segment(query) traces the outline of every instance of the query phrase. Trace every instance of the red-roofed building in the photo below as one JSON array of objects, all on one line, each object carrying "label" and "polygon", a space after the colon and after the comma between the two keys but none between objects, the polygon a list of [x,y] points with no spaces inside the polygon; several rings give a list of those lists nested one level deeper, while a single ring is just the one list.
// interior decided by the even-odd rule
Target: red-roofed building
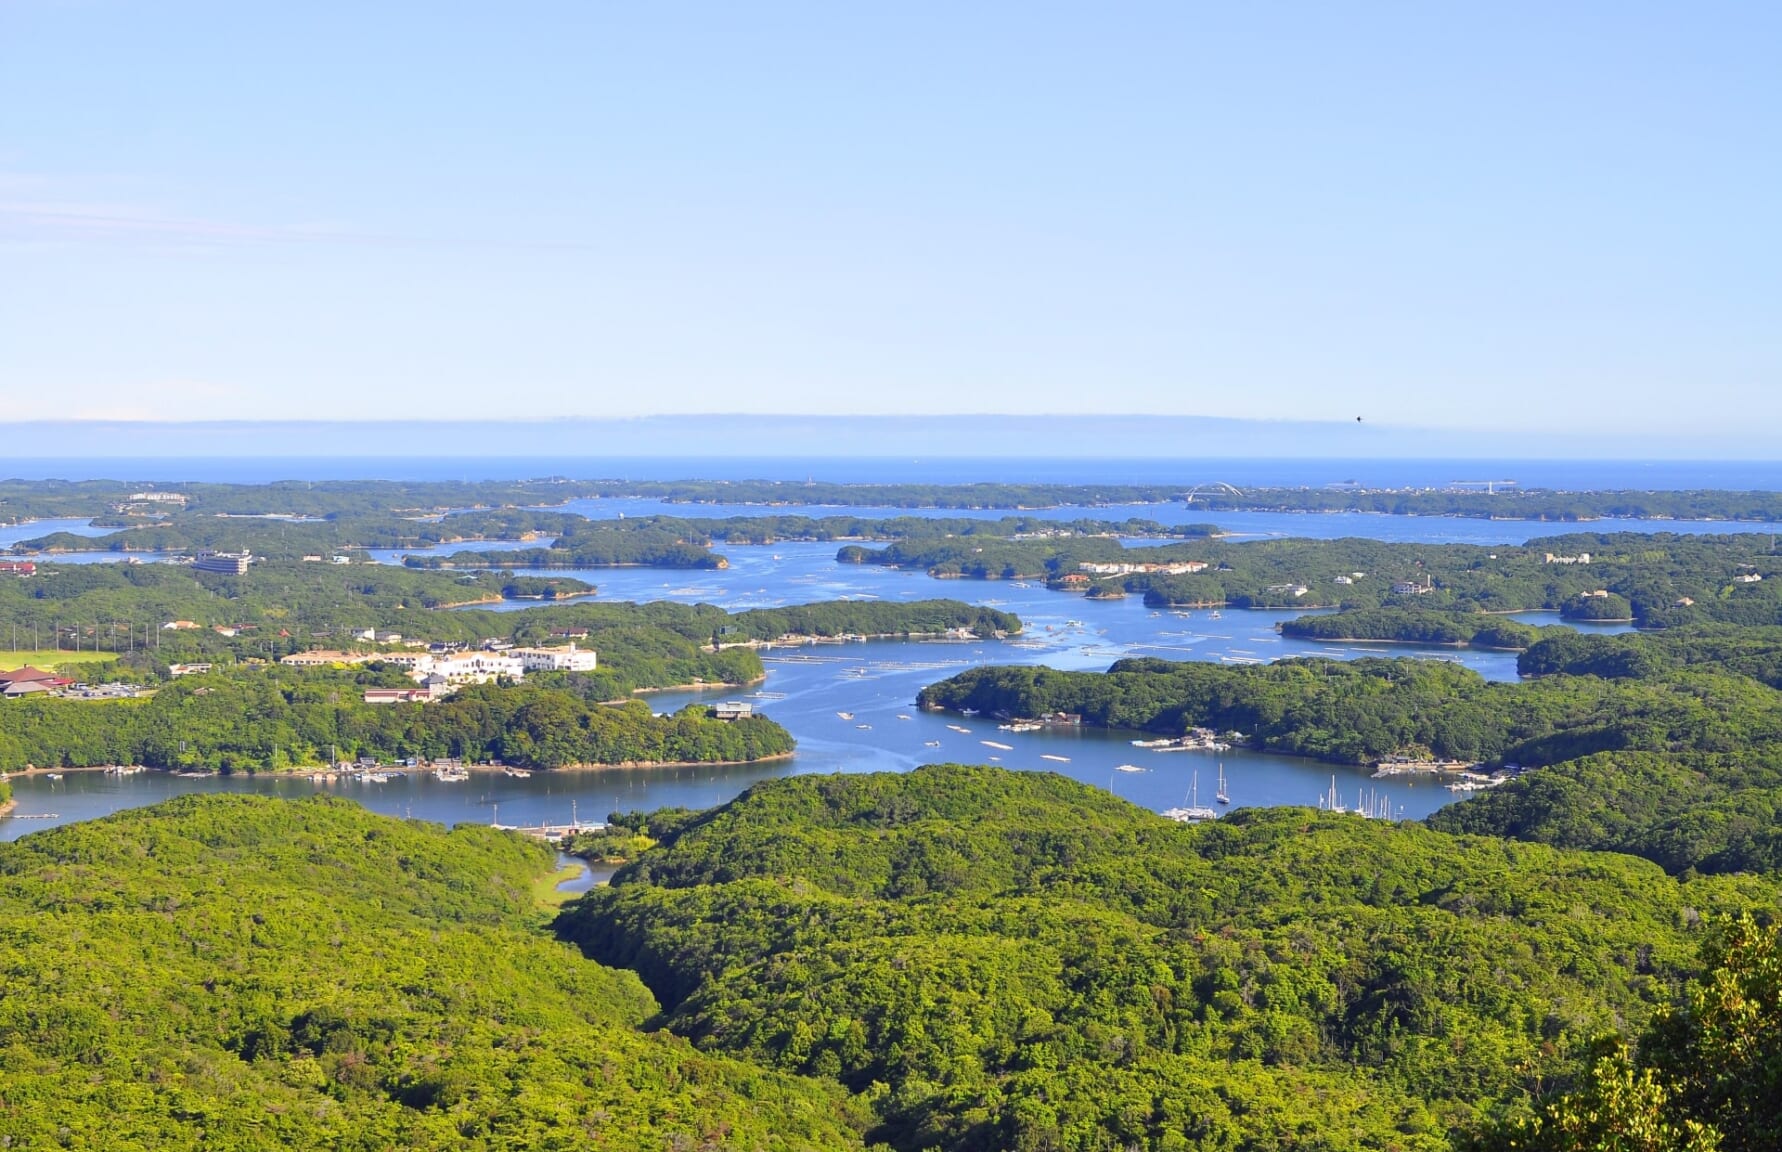
[{"label": "red-roofed building", "polygon": [[0,562],[0,574],[10,574],[22,577],[32,576],[36,571],[36,564],[31,561],[23,561],[5,560]]},{"label": "red-roofed building", "polygon": [[68,687],[73,681],[36,668],[26,666],[10,672],[0,672],[0,696],[16,696]]}]

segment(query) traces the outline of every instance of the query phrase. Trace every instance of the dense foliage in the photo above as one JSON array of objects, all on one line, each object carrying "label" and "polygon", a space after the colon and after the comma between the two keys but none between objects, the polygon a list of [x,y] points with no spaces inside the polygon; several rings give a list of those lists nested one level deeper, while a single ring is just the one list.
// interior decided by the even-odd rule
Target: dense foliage
[{"label": "dense foliage", "polygon": [[1541,630],[1527,624],[1478,613],[1439,612],[1404,608],[1381,608],[1347,611],[1334,614],[1309,614],[1282,623],[1281,634],[1298,639],[1371,641],[1436,645],[1470,645],[1483,648],[1520,650],[1529,648],[1541,636]]},{"label": "dense foliage", "polygon": [[1771,1152],[1782,1147],[1782,953],[1775,931],[1743,916],[1710,939],[1704,949],[1704,974],[1675,1008],[1658,1013],[1633,1053],[1620,1043],[1598,1060],[1579,1089],[1544,1104],[1537,1114],[1500,1127],[1478,1142],[1479,1149],[1507,1152],[1708,1152],[1718,1148],[1748,1152]]},{"label": "dense foliage", "polygon": [[1699,915],[1775,904],[1770,884],[1729,878],[1676,881],[1645,863],[1285,809],[1241,811],[1212,825],[1181,827],[1059,776],[944,765],[901,775],[798,777],[766,783],[712,813],[630,821],[660,843],[562,914],[558,930],[600,962],[636,969],[667,1008],[666,1024],[701,1046],[846,1085],[879,1116],[869,1136],[901,1149],[979,1149],[1444,1148],[1447,1130],[1518,1108],[1528,1094],[1578,1074],[1598,1033],[1649,1017],[1691,961]]},{"label": "dense foliage", "polygon": [[920,568],[940,577],[1061,580],[1068,575],[1088,575],[1083,564],[1203,565],[1196,573],[1145,571],[1092,578],[1096,586],[1143,594],[1149,605],[1218,605],[1252,608],[1389,608],[1431,612],[1567,611],[1583,618],[1633,618],[1645,627],[1667,627],[1713,620],[1750,624],[1782,623],[1782,581],[1764,578],[1782,570],[1770,535],[1617,534],[1546,537],[1521,546],[1391,543],[1361,538],[1218,540],[1129,548],[1108,537],[1005,539],[917,537],[878,548],[850,544],[837,554],[840,561]]},{"label": "dense foliage", "polygon": [[379,674],[339,675],[267,667],[179,679],[145,700],[90,701],[34,697],[0,703],[0,771],[31,765],[77,767],[128,763],[163,768],[253,772],[327,763],[333,753],[343,758],[494,760],[521,767],[555,768],[578,764],[745,761],[784,754],[793,748],[792,736],[765,716],[730,723],[708,718],[703,707],[691,706],[672,716],[656,716],[642,700],[612,706],[590,698],[589,683],[572,675],[539,678],[517,686],[470,686],[441,701],[423,704],[364,704],[361,690]]},{"label": "dense foliage", "polygon": [[371,815],[343,801],[191,797],[0,844],[0,1143],[15,1148],[200,1149],[499,1149],[675,1152],[704,1147],[819,1152],[860,1146],[840,1091],[707,1053],[642,1026],[658,1007],[635,976],[594,965],[540,933],[531,888],[552,866],[546,848],[482,827],[443,828]]},{"label": "dense foliage", "polygon": [[1782,738],[1782,694],[1747,679],[1689,669],[1651,680],[1616,681],[1585,677],[1557,677],[1525,683],[1490,683],[1470,670],[1444,662],[1374,659],[1345,660],[1299,659],[1245,667],[1131,658],[1115,663],[1107,673],[1063,672],[1041,667],[986,667],[971,669],[921,691],[921,705],[1024,717],[1061,711],[1081,714],[1085,723],[1179,735],[1195,725],[1244,733],[1257,748],[1360,764],[1397,752],[1424,752],[1466,760],[1543,765],[1607,750],[1734,752]]}]

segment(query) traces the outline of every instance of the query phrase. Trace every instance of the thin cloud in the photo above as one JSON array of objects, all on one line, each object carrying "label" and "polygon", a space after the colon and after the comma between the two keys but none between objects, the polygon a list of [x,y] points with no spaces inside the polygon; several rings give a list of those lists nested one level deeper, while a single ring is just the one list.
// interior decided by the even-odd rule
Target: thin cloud
[{"label": "thin cloud", "polygon": [[595,246],[574,240],[532,242],[468,238],[461,239],[368,232],[324,226],[270,226],[162,214],[136,206],[72,202],[0,200],[0,238],[23,242],[192,244],[197,245],[337,245],[407,247],[488,247],[548,251],[589,251]]}]

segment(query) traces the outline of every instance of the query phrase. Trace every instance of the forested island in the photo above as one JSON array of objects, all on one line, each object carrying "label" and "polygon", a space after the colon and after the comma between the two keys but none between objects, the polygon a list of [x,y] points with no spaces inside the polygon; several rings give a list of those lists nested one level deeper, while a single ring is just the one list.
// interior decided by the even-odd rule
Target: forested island
[{"label": "forested island", "polygon": [[[587,598],[593,587],[569,577],[518,577],[502,572],[434,572],[389,565],[337,565],[294,562],[255,565],[243,576],[209,573],[178,565],[45,564],[28,579],[0,577],[0,648],[30,652],[35,662],[53,664],[59,652],[115,654],[125,666],[145,671],[177,662],[258,659],[274,660],[315,647],[376,649],[426,642],[475,644],[494,638],[522,645],[552,642],[573,633],[595,637],[616,670],[670,651],[689,659],[700,644],[773,639],[790,632],[821,637],[848,634],[928,634],[966,627],[985,635],[1020,630],[1017,617],[950,599],[878,603],[852,601],[733,613],[709,605],[602,603]],[[513,597],[535,599],[538,606],[515,612],[482,611],[474,606]],[[645,672],[624,688],[684,683]],[[388,644],[364,641],[355,634],[368,630],[401,638]]]},{"label": "forested island", "polygon": [[379,678],[374,670],[357,676],[269,666],[180,678],[144,700],[23,699],[0,706],[0,771],[16,771],[29,766],[59,768],[132,765],[166,769],[248,773],[328,766],[338,757],[388,763],[410,759],[494,762],[521,768],[745,762],[782,756],[794,749],[790,733],[764,716],[724,722],[710,717],[704,705],[690,705],[674,715],[658,716],[641,699],[610,704],[600,678],[573,673],[529,678],[527,683],[470,685],[439,701],[407,704],[364,704],[361,693],[370,685],[407,683],[399,674]]},{"label": "forested island", "polygon": [[[1715,620],[1755,625],[1782,623],[1782,554],[1769,534],[1689,535],[1664,532],[1560,535],[1522,545],[1406,544],[1356,538],[1239,540],[1211,539],[1160,546],[1123,547],[1117,539],[1085,538],[971,540],[923,537],[876,548],[851,544],[837,553],[840,561],[920,568],[940,577],[1046,580],[1054,588],[1142,593],[1148,606],[1381,609],[1466,613],[1553,611],[1578,620],[1630,620],[1651,629]],[[1408,635],[1353,638],[1417,639]]]}]

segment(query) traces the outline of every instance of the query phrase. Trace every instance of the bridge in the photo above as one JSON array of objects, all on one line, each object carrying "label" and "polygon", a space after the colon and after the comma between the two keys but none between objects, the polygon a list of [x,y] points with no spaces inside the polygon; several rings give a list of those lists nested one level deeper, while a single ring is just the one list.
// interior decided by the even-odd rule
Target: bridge
[{"label": "bridge", "polygon": [[1243,495],[1242,491],[1236,486],[1220,481],[1213,481],[1196,485],[1188,491],[1184,498],[1185,503],[1192,504],[1197,496],[1205,489],[1216,490],[1223,494],[1238,497]]}]

